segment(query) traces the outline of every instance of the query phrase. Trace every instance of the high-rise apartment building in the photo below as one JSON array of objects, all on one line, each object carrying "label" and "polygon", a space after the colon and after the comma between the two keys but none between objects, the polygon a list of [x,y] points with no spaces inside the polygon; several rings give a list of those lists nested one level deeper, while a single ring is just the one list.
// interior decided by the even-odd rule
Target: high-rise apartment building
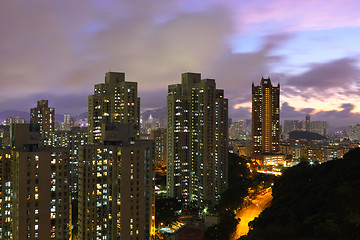
[{"label": "high-rise apartment building", "polygon": [[61,125],[61,130],[68,130],[66,131],[70,130],[71,126],[72,127],[70,114],[64,114],[64,121]]},{"label": "high-rise apartment building", "polygon": [[70,124],[70,114],[64,114],[64,124]]},{"label": "high-rise apartment building", "polygon": [[16,117],[17,118],[13,117],[7,117],[4,123],[4,125],[9,125],[13,123],[26,123],[28,122],[26,118]]},{"label": "high-rise apartment building", "polygon": [[201,79],[200,73],[183,73],[182,76],[181,84],[169,85],[168,89],[167,106],[167,192],[169,197],[175,197],[185,205],[188,205],[190,202],[201,203],[206,200],[214,201],[227,187],[228,134],[227,128],[228,116],[228,101],[224,96],[224,91],[216,88],[215,79]]},{"label": "high-rise apartment building", "polygon": [[319,134],[326,137],[329,135],[329,126],[327,121],[311,121],[310,123],[311,129],[310,127],[310,132],[318,133]]},{"label": "high-rise apartment building", "polygon": [[14,239],[69,239],[69,185],[68,178],[69,166],[68,149],[54,148],[53,149],[30,151],[24,151],[14,152],[14,175],[13,219],[14,229],[13,233]]},{"label": "high-rise apartment building", "polygon": [[48,146],[57,147],[62,147],[69,148],[70,169],[69,174],[70,192],[77,192],[78,164],[79,147],[87,144],[88,138],[88,132],[86,127],[81,128],[79,127],[73,127],[68,131],[56,131],[49,134],[45,135],[44,142],[48,143]]},{"label": "high-rise apartment building", "polygon": [[133,82],[125,81],[125,73],[115,72],[107,72],[105,76],[105,83],[97,84],[94,87],[94,94],[88,97],[88,117],[89,143],[93,144],[100,143],[102,138],[102,132],[101,127],[103,123],[118,123],[127,124],[129,123],[134,124],[137,129],[137,134],[139,137],[140,129],[139,131],[140,121],[140,98],[137,97],[137,83]]},{"label": "high-rise apartment building", "polygon": [[167,142],[166,138],[167,134],[167,130],[164,128],[157,128],[159,129],[152,130],[150,139],[152,139],[153,140],[155,145],[154,152],[155,157],[154,162],[155,166],[157,169],[161,168],[165,168],[167,163],[166,156],[167,158],[166,149],[166,142]]},{"label": "high-rise apartment building", "polygon": [[304,121],[298,120],[284,120],[283,132],[286,134],[287,134],[292,131],[304,131],[305,129],[304,125],[305,126],[306,125]]},{"label": "high-rise apartment building", "polygon": [[329,126],[327,121],[310,121],[310,115],[306,115],[305,121],[301,120],[284,120],[284,133],[286,138],[288,137],[288,133],[292,131],[306,131],[316,133],[321,135],[327,137],[329,133]]},{"label": "high-rise apartment building", "polygon": [[270,78],[267,79],[263,78],[261,80],[260,86],[255,86],[253,82],[252,87],[252,135],[253,155],[260,155],[278,153],[279,151],[279,128],[280,124],[279,121],[280,110],[279,106],[280,88],[280,83],[277,87],[272,85]]},{"label": "high-rise apartment building", "polygon": [[153,158],[153,142],[149,140],[136,140],[137,129],[128,128],[131,125],[115,124],[107,124],[103,129],[103,143],[94,145],[87,145],[80,148],[79,163],[79,205],[78,209],[79,213],[79,239],[134,239],[145,240],[154,235],[155,231],[154,183]]},{"label": "high-rise apartment building", "polygon": [[1,177],[1,201],[2,207],[5,211],[1,219],[5,226],[0,229],[2,235],[0,239],[69,239],[69,183],[68,179],[69,173],[69,149],[65,148],[39,148],[39,132],[34,132],[30,124],[11,124],[11,150],[3,150],[1,159],[3,174]]},{"label": "high-rise apartment building", "polygon": [[47,133],[55,130],[55,109],[53,108],[48,107],[48,100],[39,100],[41,101],[37,101],[37,107],[33,108],[31,108],[30,113],[30,122],[33,126],[37,126],[39,129],[40,133],[42,136]]},{"label": "high-rise apartment building", "polygon": [[232,122],[229,128],[229,139],[234,140],[246,140],[251,138],[251,123],[250,119],[246,119],[248,120],[239,120],[235,122]]},{"label": "high-rise apartment building", "polygon": [[11,149],[0,149],[0,221],[0,239],[8,240],[13,239],[13,232],[12,228],[13,224],[13,208],[12,195],[13,191],[12,184],[12,164]]},{"label": "high-rise apartment building", "polygon": [[310,115],[306,115],[305,120],[305,131],[306,131],[310,132],[311,130],[311,126]]},{"label": "high-rise apartment building", "polygon": [[360,124],[352,124],[354,125],[350,125],[349,130],[349,139],[352,141],[359,141],[360,139]]}]

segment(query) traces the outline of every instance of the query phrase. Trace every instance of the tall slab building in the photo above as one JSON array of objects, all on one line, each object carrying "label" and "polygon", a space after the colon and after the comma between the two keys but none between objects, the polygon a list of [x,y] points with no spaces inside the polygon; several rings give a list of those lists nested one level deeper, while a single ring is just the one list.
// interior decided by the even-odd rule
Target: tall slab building
[{"label": "tall slab building", "polygon": [[270,78],[262,78],[259,86],[255,86],[253,82],[252,87],[252,145],[253,155],[257,155],[274,154],[279,152],[279,140],[280,136],[279,127],[280,123],[279,122],[280,108],[279,104],[280,92],[280,84],[277,86],[273,86],[271,82]]},{"label": "tall slab building", "polygon": [[47,133],[52,132],[55,130],[55,109],[53,108],[48,107],[48,100],[39,100],[41,101],[37,101],[37,107],[33,108],[30,109],[30,123],[34,126],[38,127],[41,135],[43,136]]},{"label": "tall slab building", "polygon": [[11,134],[11,149],[4,149],[0,150],[0,163],[1,167],[0,174],[0,239],[69,239],[70,216],[69,207],[69,148],[64,148],[38,147],[40,144],[40,133],[33,130],[30,124],[12,124],[10,130]]},{"label": "tall slab building", "polygon": [[169,197],[175,197],[185,205],[188,205],[191,201],[198,205],[206,200],[213,201],[227,188],[228,182],[227,163],[228,153],[228,134],[227,130],[228,114],[228,99],[224,98],[224,91],[216,88],[215,79],[201,79],[200,73],[183,73],[182,76],[181,84],[169,85],[168,89],[167,104],[167,192]]},{"label": "tall slab building", "polygon": [[89,143],[92,144],[100,143],[102,138],[102,132],[101,127],[103,123],[121,123],[125,124],[132,123],[137,130],[137,136],[139,136],[140,116],[140,98],[137,97],[137,83],[133,82],[125,81],[125,73],[117,72],[107,72],[105,76],[105,83],[96,84],[94,87],[94,94],[88,96],[88,119]]},{"label": "tall slab building", "polygon": [[79,215],[79,239],[87,240],[94,239],[117,239],[140,240],[153,239],[155,232],[155,210],[153,158],[153,141],[149,140],[135,140],[134,131],[125,124],[107,124],[103,128],[103,142],[99,144],[80,146],[79,159],[79,195],[78,199],[79,203],[78,207]]}]

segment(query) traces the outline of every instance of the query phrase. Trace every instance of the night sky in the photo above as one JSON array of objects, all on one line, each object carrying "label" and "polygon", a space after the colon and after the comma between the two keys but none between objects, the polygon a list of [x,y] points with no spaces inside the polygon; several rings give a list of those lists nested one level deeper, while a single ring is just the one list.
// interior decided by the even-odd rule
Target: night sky
[{"label": "night sky", "polygon": [[313,120],[329,121],[331,126],[338,127],[360,122],[360,0],[306,0],[300,1],[278,0],[267,1],[211,0],[75,0],[50,1],[46,0],[2,0],[0,4],[0,111],[11,110],[29,111],[41,99],[49,99],[49,106],[55,107],[56,113],[81,113],[87,110],[87,95],[93,94],[93,85],[104,81],[105,72],[110,71],[126,72],[127,81],[137,81],[142,110],[166,106],[167,85],[180,83],[181,72],[201,72],[203,78],[216,78],[217,88],[225,89],[225,95],[229,100],[229,117],[236,119],[251,118],[251,83],[259,84],[262,76],[271,78],[274,85],[281,84],[281,119],[305,119],[305,114],[310,114]]}]

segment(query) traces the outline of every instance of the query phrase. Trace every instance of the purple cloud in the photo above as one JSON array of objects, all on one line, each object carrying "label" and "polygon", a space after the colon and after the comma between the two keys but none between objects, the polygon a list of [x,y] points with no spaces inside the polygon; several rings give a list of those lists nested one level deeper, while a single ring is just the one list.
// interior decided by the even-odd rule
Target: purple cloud
[{"label": "purple cloud", "polygon": [[358,10],[360,7],[360,3],[355,0],[335,0],[324,4],[324,2],[319,0],[289,1],[285,0],[265,1],[255,0],[245,4],[237,1],[232,1],[233,6],[239,6],[240,4],[244,7],[238,8],[234,7],[235,10],[239,19],[243,20],[248,25],[250,29],[255,31],[263,26],[261,25],[270,24],[272,27],[273,31],[279,31],[279,29],[288,31],[321,30],[332,29],[342,27],[360,27],[360,19],[358,15]]},{"label": "purple cloud", "polygon": [[229,118],[232,118],[233,120],[242,119],[251,119],[251,108],[250,108],[241,107],[237,109],[229,108]]},{"label": "purple cloud", "polygon": [[344,58],[340,59],[326,63],[319,64],[315,64],[311,65],[309,70],[299,75],[291,77],[286,81],[287,85],[306,90],[310,89],[315,90],[321,90],[340,87],[341,88],[347,88],[357,81],[360,75],[360,71],[357,65],[358,60],[354,58]]},{"label": "purple cloud", "polygon": [[[39,99],[48,99],[60,113],[78,111],[87,108],[87,95],[92,94],[94,84],[102,82],[106,71],[125,71],[127,80],[138,82],[141,109],[163,107],[166,103],[166,89],[169,84],[180,83],[181,72],[193,71],[202,73],[203,78],[215,78],[218,88],[225,89],[225,95],[229,100],[230,116],[234,118],[243,116],[248,119],[249,113],[248,108],[233,109],[233,105],[251,102],[251,82],[258,84],[262,76],[270,76],[274,84],[281,82],[281,94],[287,97],[300,96],[310,99],[314,97],[326,100],[330,93],[345,96],[342,101],[346,103],[346,95],[359,95],[360,89],[358,85],[359,75],[358,62],[354,56],[330,62],[310,65],[309,70],[293,77],[283,73],[274,73],[273,66],[286,65],[286,55],[279,52],[297,30],[316,29],[329,29],[346,26],[359,27],[360,23],[357,10],[360,3],[353,0],[333,1],[325,5],[320,1],[305,1],[293,2],[282,0],[265,2],[257,0],[246,3],[235,1],[221,1],[159,0],[155,2],[136,0],[75,1],[65,0],[60,2],[37,0],[31,2],[23,0],[0,1],[0,46],[0,100],[3,110],[11,108],[28,108]],[[228,42],[236,36],[241,37],[255,29],[262,43],[256,50],[234,53]],[[296,117],[298,113],[287,104],[283,106],[285,116]],[[305,114],[311,109],[299,111]]]},{"label": "purple cloud", "polygon": [[307,108],[301,109],[298,111],[296,111],[296,109],[288,104],[287,102],[283,102],[281,107],[280,114],[280,119],[283,120],[298,120],[305,119],[305,116],[309,114],[315,110],[311,108]]},{"label": "purple cloud", "polygon": [[358,123],[360,122],[360,113],[356,113],[352,112],[354,105],[350,103],[342,104],[341,106],[342,110],[321,111],[314,113],[312,112],[316,109],[306,108],[297,110],[286,102],[282,104],[280,115],[281,113],[281,120],[304,120],[306,115],[311,115],[311,121],[328,121],[331,128],[337,128],[341,127],[346,128],[351,124]]}]

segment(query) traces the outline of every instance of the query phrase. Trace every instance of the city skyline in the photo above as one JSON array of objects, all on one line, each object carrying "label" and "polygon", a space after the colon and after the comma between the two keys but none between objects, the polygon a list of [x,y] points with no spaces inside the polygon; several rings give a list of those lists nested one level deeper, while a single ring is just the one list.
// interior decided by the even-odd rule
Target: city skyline
[{"label": "city skyline", "polygon": [[0,111],[15,110],[28,111],[38,100],[48,99],[51,106],[56,108],[57,113],[80,113],[86,111],[88,95],[92,94],[92,85],[102,81],[104,72],[111,71],[126,72],[129,81],[138,82],[142,110],[164,107],[166,103],[167,85],[178,81],[180,73],[190,71],[201,72],[204,77],[217,79],[219,87],[224,89],[229,101],[229,118],[244,119],[251,117],[251,84],[261,78],[270,76],[274,84],[281,83],[281,119],[302,119],[309,113],[315,120],[328,121],[331,126],[342,127],[360,122],[360,107],[357,103],[358,93],[360,47],[355,43],[360,36],[360,19],[357,13],[360,6],[356,1],[333,1],[325,6],[323,1],[305,1],[293,3],[282,0],[265,3],[258,1],[239,3],[235,1],[159,1],[153,4],[142,1],[108,1],[88,3],[65,1],[60,4],[44,1],[30,2],[20,0],[0,3],[1,14],[0,31],[5,33],[0,38],[0,79],[2,86],[0,101]]}]

